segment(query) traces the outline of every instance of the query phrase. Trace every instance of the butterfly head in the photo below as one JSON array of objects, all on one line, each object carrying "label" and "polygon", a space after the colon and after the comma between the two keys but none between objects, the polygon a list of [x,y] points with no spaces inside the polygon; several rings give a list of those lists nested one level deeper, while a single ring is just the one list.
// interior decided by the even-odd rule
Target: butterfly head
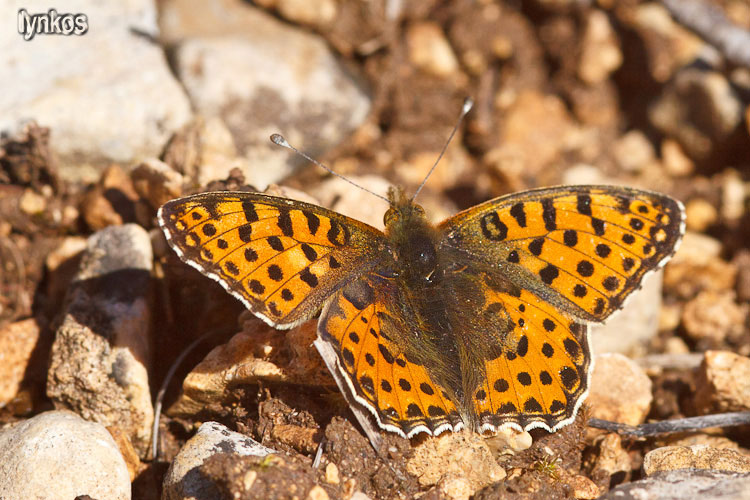
[{"label": "butterfly head", "polygon": [[393,187],[389,189],[388,196],[390,207],[386,212],[384,216],[384,223],[387,232],[397,230],[401,227],[409,226],[422,221],[426,222],[425,210],[419,205],[415,204],[411,198],[407,197],[402,188]]},{"label": "butterfly head", "polygon": [[427,219],[423,208],[413,202],[411,198],[407,197],[402,189],[392,188],[389,192],[389,201],[391,206],[384,216],[385,232],[392,244],[395,259],[401,264],[402,273],[408,279],[412,279],[416,281],[431,280],[435,277],[435,271],[437,264],[434,229]]}]

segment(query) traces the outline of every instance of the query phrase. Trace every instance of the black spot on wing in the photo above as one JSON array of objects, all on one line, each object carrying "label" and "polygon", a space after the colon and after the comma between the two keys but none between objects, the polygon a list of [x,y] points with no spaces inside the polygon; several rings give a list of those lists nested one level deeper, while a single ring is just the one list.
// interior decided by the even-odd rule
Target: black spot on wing
[{"label": "black spot on wing", "polygon": [[307,260],[311,262],[317,260],[318,256],[318,255],[314,248],[309,245],[305,243],[303,243],[302,245],[301,243],[301,248]]},{"label": "black spot on wing", "polygon": [[525,228],[527,224],[526,216],[523,202],[520,202],[513,205],[510,210],[510,215],[514,217],[519,227]]},{"label": "black spot on wing", "polygon": [[240,239],[243,243],[247,243],[251,241],[252,237],[252,227],[250,223],[242,225],[238,229],[238,235]]},{"label": "black spot on wing", "polygon": [[304,268],[300,273],[300,279],[312,288],[318,287],[318,278],[308,268]]},{"label": "black spot on wing", "polygon": [[247,223],[252,223],[258,221],[259,219],[257,212],[256,212],[254,203],[247,201],[242,201],[242,207]]},{"label": "black spot on wing", "polygon": [[535,256],[541,255],[544,242],[545,241],[543,237],[539,238],[535,238],[528,246],[529,251]]},{"label": "black spot on wing", "polygon": [[580,214],[590,216],[592,215],[591,206],[591,196],[583,194],[585,195],[577,195],[577,210]]},{"label": "black spot on wing", "polygon": [[500,219],[498,214],[493,211],[481,217],[480,221],[480,225],[483,235],[487,238],[494,241],[503,241],[507,236],[508,228]]},{"label": "black spot on wing", "polygon": [[317,231],[320,226],[320,221],[319,217],[315,214],[307,210],[303,210],[302,212],[307,221],[308,229],[311,234],[315,235]]},{"label": "black spot on wing", "polygon": [[278,252],[280,252],[284,251],[284,247],[279,237],[275,236],[271,236],[267,238],[267,242],[272,249]]},{"label": "black spot on wing", "polygon": [[591,220],[591,224],[594,231],[597,236],[603,236],[605,233],[605,224],[603,220],[596,218],[592,217]]},{"label": "black spot on wing", "polygon": [[214,236],[217,232],[216,228],[213,224],[207,223],[203,225],[202,230],[204,234],[205,235],[209,237]]},{"label": "black spot on wing", "polygon": [[554,280],[559,276],[559,272],[558,268],[553,265],[549,264],[544,268],[539,271],[539,275],[543,282],[547,284],[547,285],[551,285]]},{"label": "black spot on wing", "polygon": [[269,278],[273,280],[278,282],[282,280],[284,275],[281,268],[277,264],[273,264],[268,267],[267,271]]},{"label": "black spot on wing", "polygon": [[577,231],[573,230],[566,230],[563,235],[563,240],[566,246],[573,247],[577,244],[578,238]]},{"label": "black spot on wing", "polygon": [[549,231],[555,230],[557,226],[556,223],[556,211],[553,200],[550,198],[544,198],[542,202],[543,211],[542,216],[545,224],[545,228]]},{"label": "black spot on wing", "polygon": [[290,213],[288,209],[280,209],[279,215],[277,219],[277,224],[283,235],[291,238],[294,234]]}]

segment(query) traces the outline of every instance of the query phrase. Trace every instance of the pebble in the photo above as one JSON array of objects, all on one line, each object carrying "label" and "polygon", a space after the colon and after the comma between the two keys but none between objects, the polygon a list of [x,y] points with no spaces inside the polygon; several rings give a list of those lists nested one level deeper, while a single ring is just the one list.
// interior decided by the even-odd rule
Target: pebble
[{"label": "pebble", "polygon": [[340,476],[338,468],[335,463],[327,463],[325,470],[325,479],[327,483],[336,485],[340,484]]},{"label": "pebble", "polygon": [[716,207],[708,201],[702,198],[694,198],[685,203],[685,209],[686,225],[688,230],[699,233],[704,231],[717,222],[719,213]]},{"label": "pebble", "polygon": [[708,236],[692,232],[686,232],[680,247],[664,271],[664,288],[684,299],[691,299],[704,290],[710,290],[720,292],[732,289],[736,281],[737,269],[735,265],[725,261],[719,256],[723,245],[717,240]]},{"label": "pebble", "polygon": [[87,242],[86,238],[79,236],[67,236],[61,241],[59,245],[48,254],[45,260],[45,265],[47,274],[46,291],[55,303],[62,303],[65,295],[79,267],[81,255],[86,248]]},{"label": "pebble", "polygon": [[46,208],[46,200],[44,196],[36,192],[30,188],[24,189],[24,191],[19,201],[19,209],[27,215],[32,216],[42,214]]},{"label": "pebble", "polygon": [[231,387],[244,384],[256,384],[260,381],[277,383],[281,382],[306,386],[319,386],[335,387],[335,383],[312,344],[316,336],[316,320],[306,322],[282,335],[276,330],[253,319],[244,323],[245,330],[232,337],[228,343],[216,347],[184,378],[181,396],[169,409],[171,415],[186,416],[193,415],[209,404],[222,402],[231,395]]},{"label": "pebble", "polygon": [[620,354],[613,353],[597,355],[595,359],[594,368],[591,378],[591,386],[587,402],[591,409],[591,417],[632,425],[637,425],[643,422],[649,411],[653,398],[651,389],[653,384],[650,379],[636,362]]},{"label": "pebble", "polygon": [[661,145],[661,156],[664,167],[668,174],[675,177],[682,177],[690,175],[694,170],[695,166],[693,162],[685,153],[683,149],[678,142],[669,138],[665,138]]},{"label": "pebble", "polygon": [[503,111],[503,119],[497,134],[498,147],[488,152],[486,161],[511,183],[511,187],[515,185],[521,186],[525,185],[523,179],[537,177],[553,162],[558,162],[562,152],[571,149],[571,144],[579,134],[579,129],[569,113],[566,106],[559,97],[531,90],[522,90]]},{"label": "pebble", "polygon": [[681,68],[674,77],[666,86],[662,94],[649,109],[649,119],[653,126],[662,133],[679,141],[687,154],[694,159],[704,159],[736,130],[742,119],[742,103],[739,97],[723,74],[694,67]]},{"label": "pebble", "polygon": [[0,497],[8,499],[28,499],[45,500],[72,499],[84,493],[95,499],[126,500],[131,499],[131,485],[128,468],[114,440],[105,427],[100,424],[86,421],[80,417],[67,411],[48,411],[0,431]]},{"label": "pebble", "polygon": [[28,319],[6,324],[0,326],[0,409],[12,401],[18,393],[29,369],[29,362],[40,337],[40,328],[35,319]]},{"label": "pebble", "polygon": [[319,485],[314,485],[310,490],[307,496],[307,500],[328,500],[329,497],[325,490]]},{"label": "pebble", "polygon": [[656,473],[648,478],[618,486],[602,496],[600,500],[641,500],[648,499],[671,500],[681,500],[694,498],[750,500],[750,474],[744,473],[733,473],[720,471],[680,469],[672,471]]},{"label": "pebble", "polygon": [[647,168],[654,162],[656,157],[654,147],[644,133],[638,130],[633,130],[625,134],[614,142],[612,153],[615,160],[620,167],[625,171],[633,173],[641,171]]},{"label": "pebble", "polygon": [[639,3],[627,20],[633,24],[644,45],[646,59],[644,63],[655,80],[662,83],[668,81],[676,71],[698,58],[706,45],[700,38],[674,21],[669,12],[664,5],[655,2]]},{"label": "pebble", "polygon": [[619,68],[623,60],[623,55],[620,49],[617,34],[613,28],[606,13],[597,9],[591,9],[586,17],[581,50],[578,67],[578,77],[584,82],[591,85],[602,83],[608,79],[611,73]]},{"label": "pebble", "polygon": [[598,486],[590,479],[584,475],[576,474],[577,475],[572,475],[567,479],[566,484],[571,488],[572,497],[578,500],[593,500],[599,498],[601,492]]},{"label": "pebble", "polygon": [[135,202],[138,196],[134,189],[130,177],[119,165],[112,165],[103,171],[98,183],[89,189],[84,196],[80,208],[83,218],[90,229],[95,231],[109,226],[118,225],[135,220]]},{"label": "pebble", "polygon": [[709,413],[743,411],[750,411],[750,358],[727,351],[706,351],[701,365],[696,376],[694,399],[694,404],[700,413]]},{"label": "pebble", "polygon": [[497,464],[489,447],[479,435],[471,432],[461,432],[455,433],[447,432],[435,437],[427,437],[420,443],[413,447],[413,455],[406,464],[407,471],[418,478],[419,484],[424,487],[439,485],[440,492],[452,499],[467,499],[474,493],[483,487],[503,479],[506,475],[505,470]]},{"label": "pebble", "polygon": [[437,23],[426,21],[413,23],[406,31],[406,40],[409,52],[409,60],[418,68],[432,75],[440,77],[446,77],[455,74],[459,67],[455,54],[441,27]]},{"label": "pebble", "polygon": [[145,199],[154,210],[158,209],[163,204],[170,200],[181,196],[184,179],[182,175],[160,160],[153,158],[143,162],[134,169],[130,174],[134,190],[140,198]]},{"label": "pebble", "polygon": [[669,471],[680,469],[707,469],[732,472],[750,472],[750,457],[741,454],[734,450],[713,448],[706,445],[694,445],[692,446],[668,446],[655,449],[649,452],[644,457],[643,468],[645,475],[650,476],[657,472]]},{"label": "pebble", "polygon": [[738,222],[741,217],[746,213],[745,204],[747,196],[747,190],[743,180],[739,172],[733,169],[729,169],[721,174],[721,205],[720,210],[722,218],[730,224]]},{"label": "pebble", "polygon": [[57,408],[70,409],[87,419],[109,425],[118,425],[129,437],[141,457],[146,456],[150,440],[153,411],[147,369],[150,365],[149,328],[151,317],[149,291],[153,261],[149,234],[142,228],[134,224],[106,228],[89,237],[79,270],[69,289],[65,309],[52,346],[47,381],[47,394]]},{"label": "pebble", "polygon": [[[182,500],[188,498],[219,498],[217,486],[210,482],[200,473],[199,468],[208,458],[220,453],[228,453],[235,456],[250,456],[263,457],[277,452],[264,446],[247,436],[230,430],[226,427],[216,422],[207,422],[202,424],[195,435],[186,442],[172,462],[164,478],[162,500]],[[252,487],[253,481],[247,480],[247,486]]]},{"label": "pebble", "polygon": [[254,2],[263,7],[275,9],[284,18],[295,23],[313,27],[322,28],[327,26],[335,20],[338,12],[337,2],[334,0],[259,0]]},{"label": "pebble", "polygon": [[633,468],[633,461],[628,452],[623,446],[622,439],[617,433],[608,433],[603,435],[598,443],[598,452],[591,475],[597,478],[603,472],[609,484],[617,475],[622,477],[619,482],[627,478]]},{"label": "pebble", "polygon": [[717,291],[707,290],[701,292],[684,306],[682,317],[682,324],[688,337],[696,341],[704,341],[703,347],[716,347],[727,341],[734,342],[740,340],[745,333],[745,326],[750,310],[750,306],[746,303],[739,304],[736,299],[736,293],[732,290]]},{"label": "pebble", "polygon": [[731,263],[738,269],[736,284],[737,297],[739,301],[746,302],[750,302],[750,249],[740,249],[735,255]]},{"label": "pebble", "polygon": [[502,427],[496,431],[496,435],[485,438],[485,442],[490,448],[493,453],[497,455],[504,454],[514,455],[531,447],[533,440],[532,436],[527,431],[520,431],[507,427]]}]

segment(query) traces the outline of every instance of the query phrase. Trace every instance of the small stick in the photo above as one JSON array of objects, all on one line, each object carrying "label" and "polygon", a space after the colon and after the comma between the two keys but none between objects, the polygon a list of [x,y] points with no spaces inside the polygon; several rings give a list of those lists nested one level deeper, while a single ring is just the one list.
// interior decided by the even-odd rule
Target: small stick
[{"label": "small stick", "polygon": [[172,364],[161,385],[155,401],[154,412],[154,420],[152,430],[152,461],[156,462],[158,451],[158,440],[159,422],[164,396],[167,388],[178,367],[179,367],[189,353],[200,343],[206,339],[218,333],[215,329],[205,333],[196,339],[182,351]]},{"label": "small stick", "polygon": [[729,427],[750,424],[750,411],[745,411],[683,418],[643,424],[635,426],[594,418],[589,419],[588,426],[614,432],[633,437],[645,437],[657,435],[691,431],[714,427]]}]

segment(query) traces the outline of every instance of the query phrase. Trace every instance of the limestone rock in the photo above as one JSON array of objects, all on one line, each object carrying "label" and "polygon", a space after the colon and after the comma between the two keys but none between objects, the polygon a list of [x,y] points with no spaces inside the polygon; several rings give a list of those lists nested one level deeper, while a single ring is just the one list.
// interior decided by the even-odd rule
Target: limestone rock
[{"label": "limestone rock", "polygon": [[[137,158],[157,156],[173,132],[189,120],[191,113],[187,96],[171,74],[163,48],[138,32],[158,37],[156,4],[151,0],[135,0],[127,2],[100,2],[93,0],[75,0],[56,7],[59,13],[86,13],[89,21],[89,30],[83,36],[38,35],[28,42],[13,28],[0,32],[0,66],[5,69],[4,90],[0,95],[0,131],[15,132],[30,118],[51,129],[51,148],[59,157],[61,178],[94,181],[100,170],[113,162],[126,164]],[[11,14],[24,7],[32,14],[45,12],[40,4],[32,6],[20,0],[13,0],[4,4],[4,11]]]},{"label": "limestone rock", "polygon": [[646,475],[650,476],[657,472],[669,471],[680,469],[706,469],[733,472],[750,472],[750,457],[730,449],[719,449],[704,445],[694,445],[692,446],[666,446],[651,451],[644,456],[643,468]]},{"label": "limestone rock", "polygon": [[67,408],[87,419],[107,425],[118,425],[124,430],[142,457],[147,453],[153,419],[153,412],[147,371],[150,361],[149,338],[148,334],[150,322],[149,290],[152,264],[152,250],[148,233],[138,225],[130,224],[123,226],[113,226],[100,231],[90,237],[79,271],[68,292],[66,308],[52,347],[47,382],[47,393],[57,408]]},{"label": "limestone rock", "polygon": [[84,493],[98,499],[127,500],[131,499],[131,485],[127,466],[113,438],[102,425],[84,420],[74,414],[63,411],[50,411],[21,422],[10,428],[0,431],[0,498],[51,500],[66,498],[72,499]]},{"label": "limestone rock", "polygon": [[229,430],[224,426],[216,422],[206,422],[199,428],[197,433],[189,440],[185,444],[173,461],[164,478],[163,487],[163,500],[182,500],[186,498],[205,499],[218,498],[220,495],[215,485],[208,481],[200,474],[199,467],[209,458],[220,453],[227,453],[237,456],[253,456],[262,457],[275,452],[246,436]]},{"label": "limestone rock", "polygon": [[649,378],[638,364],[623,355],[617,354],[603,354],[596,357],[591,382],[591,388],[587,402],[591,408],[591,416],[597,418],[633,425],[637,425],[643,422],[649,410],[653,398],[651,390],[652,384]]}]

